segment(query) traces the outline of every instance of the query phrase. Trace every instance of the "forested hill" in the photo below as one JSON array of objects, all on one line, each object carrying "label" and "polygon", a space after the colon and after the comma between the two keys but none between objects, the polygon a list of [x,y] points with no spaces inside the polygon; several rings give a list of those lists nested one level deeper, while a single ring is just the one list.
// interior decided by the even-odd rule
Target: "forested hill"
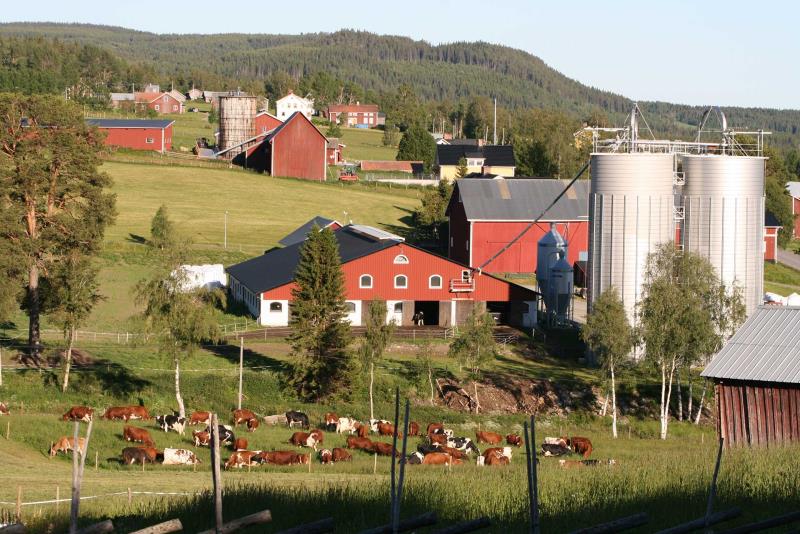
[{"label": "forested hill", "polygon": [[[326,72],[341,80],[353,82],[374,93],[392,91],[407,83],[424,100],[453,101],[476,96],[495,96],[500,104],[509,109],[538,107],[561,110],[584,119],[601,110],[612,122],[620,124],[630,109],[631,101],[623,96],[589,87],[563,75],[535,56],[512,48],[479,42],[452,43],[435,46],[408,38],[345,30],[330,34],[279,35],[251,34],[183,35],[162,35],[104,26],[45,23],[10,23],[0,25],[0,36],[39,36],[100,46],[131,62],[152,68],[161,74],[160,82],[174,81],[178,87],[194,81],[198,85],[236,83],[250,87],[263,86],[263,81],[279,71],[296,78],[319,72]],[[725,108],[730,124],[740,127],[761,128],[776,132],[783,143],[800,138],[800,111],[747,108]],[[698,107],[654,102],[640,103],[652,127],[664,136],[691,135],[703,110]]]}]

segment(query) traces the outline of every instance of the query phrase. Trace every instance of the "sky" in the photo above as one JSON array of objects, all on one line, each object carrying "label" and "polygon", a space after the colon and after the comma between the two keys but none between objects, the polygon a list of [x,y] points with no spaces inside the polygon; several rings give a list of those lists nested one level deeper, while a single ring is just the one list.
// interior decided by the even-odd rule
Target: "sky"
[{"label": "sky", "polygon": [[641,100],[655,100],[697,105],[739,106],[800,109],[800,43],[795,25],[800,18],[800,2],[789,0],[764,0],[760,2],[688,0],[655,1],[481,0],[326,1],[242,0],[235,2],[196,0],[189,2],[90,0],[36,0],[27,2],[3,1],[0,22],[32,21],[75,22],[120,26],[157,33],[251,33],[292,34],[335,31],[346,28],[422,39],[432,43],[480,40],[521,49],[537,56],[562,73],[585,84]]}]

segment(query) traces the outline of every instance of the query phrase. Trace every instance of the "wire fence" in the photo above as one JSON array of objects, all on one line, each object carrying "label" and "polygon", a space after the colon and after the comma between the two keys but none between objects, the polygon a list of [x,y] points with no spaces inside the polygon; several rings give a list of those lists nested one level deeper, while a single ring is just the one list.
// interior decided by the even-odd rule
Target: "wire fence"
[{"label": "wire fence", "polygon": [[[122,496],[129,497],[140,495],[153,496],[198,496],[203,495],[208,492],[163,492],[141,491],[125,491],[123,492],[116,492],[97,495],[85,496],[81,496],[79,500],[91,500],[101,498]],[[60,498],[47,500],[26,502],[6,501],[0,501],[0,505],[15,506],[27,506],[51,504],[57,504],[63,502],[71,502],[72,498]]]}]

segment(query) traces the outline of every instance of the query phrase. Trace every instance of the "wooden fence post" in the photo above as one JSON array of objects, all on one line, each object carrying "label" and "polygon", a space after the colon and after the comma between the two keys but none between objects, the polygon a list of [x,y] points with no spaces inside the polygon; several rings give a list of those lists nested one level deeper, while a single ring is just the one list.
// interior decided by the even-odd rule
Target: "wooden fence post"
[{"label": "wooden fence post", "polygon": [[394,524],[395,510],[397,505],[396,498],[395,459],[395,453],[397,449],[397,433],[399,429],[399,387],[396,387],[395,404],[394,429],[392,444],[392,448],[390,474],[391,479],[390,488],[391,501],[390,522],[393,534],[397,533],[395,522]]},{"label": "wooden fence post", "polygon": [[132,494],[131,489],[129,486],[127,489],[128,503],[129,508],[132,504]]},{"label": "wooden fence post", "polygon": [[212,446],[211,451],[212,473],[212,479],[214,490],[215,522],[215,531],[219,534],[222,528],[223,522],[222,495],[220,467],[219,427],[217,413],[211,414],[211,430]]},{"label": "wooden fence post", "polygon": [[183,530],[183,525],[179,519],[174,519],[164,522],[129,533],[131,534],[166,534]]},{"label": "wooden fence post", "polygon": [[79,422],[75,420],[73,436],[74,437],[73,446],[73,454],[71,503],[70,516],[70,534],[77,534],[77,523],[79,499],[78,480],[78,465],[77,450],[79,447]]},{"label": "wooden fence post", "polygon": [[58,484],[56,487],[56,509],[57,513],[59,512],[60,504],[60,488]]},{"label": "wooden fence post", "polygon": [[[398,532],[401,504],[404,481],[407,446],[409,416],[410,404],[408,399],[406,400],[403,424],[403,431],[402,452],[399,459],[400,469],[393,520],[393,534]],[[395,427],[395,436],[397,435],[398,427]],[[396,452],[396,448],[392,453],[394,458]]]},{"label": "wooden fence post", "polygon": [[18,485],[17,489],[16,510],[16,522],[21,523],[22,498],[22,488]]},{"label": "wooden fence post", "polygon": [[705,518],[706,522],[704,526],[706,527],[710,526],[708,522],[712,514],[713,504],[716,493],[716,487],[723,449],[724,438],[720,436],[719,440],[719,444],[717,457],[708,498]]},{"label": "wooden fence post", "polygon": [[243,380],[243,337],[240,337],[240,347],[239,370],[239,377],[238,400],[238,409],[242,409]]}]

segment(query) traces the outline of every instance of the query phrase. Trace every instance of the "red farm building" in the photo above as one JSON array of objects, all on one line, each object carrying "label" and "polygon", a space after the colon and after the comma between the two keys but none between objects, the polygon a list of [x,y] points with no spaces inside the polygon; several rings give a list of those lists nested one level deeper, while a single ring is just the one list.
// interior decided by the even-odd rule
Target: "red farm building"
[{"label": "red farm building", "polygon": [[[531,290],[485,273],[478,273],[461,264],[406,243],[401,237],[369,226],[349,225],[335,231],[344,273],[348,319],[353,326],[362,326],[370,300],[385,300],[387,304],[386,319],[402,326],[414,325],[414,317],[422,312],[424,325],[446,327],[462,323],[474,308],[489,310],[502,323],[530,326],[535,319],[537,293]],[[303,241],[281,248],[273,249],[260,256],[227,268],[231,298],[244,304],[262,326],[287,326],[290,318],[294,274]]]},{"label": "red farm building", "polygon": [[764,231],[764,260],[766,261],[777,262],[778,238],[778,232],[782,227],[775,215],[768,211],[765,212]]},{"label": "red farm building", "polygon": [[168,92],[153,93],[137,92],[133,94],[137,111],[149,109],[154,111],[159,114],[176,114],[184,112],[183,102],[179,100],[173,95]]},{"label": "red farm building", "polygon": [[564,180],[546,179],[532,179],[475,178],[457,180],[446,213],[449,218],[448,256],[454,260],[491,273],[534,273],[537,260],[537,242],[549,229],[552,222],[569,244],[568,260],[571,264],[586,259],[588,248],[588,181],[579,181],[519,240],[488,264],[483,265],[506,246],[543,212],[548,205],[562,192],[568,182]]},{"label": "red farm building", "polygon": [[366,128],[370,128],[381,125],[385,123],[385,116],[380,113],[379,105],[371,104],[361,104],[358,102],[355,104],[338,104],[329,106],[321,112],[322,116],[331,122],[341,124],[349,127]]},{"label": "red farm building", "polygon": [[257,134],[266,133],[280,126],[283,122],[273,115],[265,111],[261,111],[255,116],[256,130]]},{"label": "red farm building", "polygon": [[792,199],[792,214],[794,218],[794,225],[792,231],[792,237],[796,238],[800,237],[800,182],[787,182],[787,191]]},{"label": "red farm building", "polygon": [[174,121],[170,120],[113,119],[85,119],[88,125],[93,126],[106,133],[105,144],[109,146],[113,146],[139,150],[150,150],[160,152],[165,152],[171,150],[172,143],[173,125]]},{"label": "red farm building", "polygon": [[284,122],[264,135],[262,140],[248,148],[246,152],[233,158],[234,163],[246,165],[247,167],[269,173],[273,176],[300,178],[310,180],[322,181],[326,180],[327,164],[327,138],[301,112],[295,112]]}]

